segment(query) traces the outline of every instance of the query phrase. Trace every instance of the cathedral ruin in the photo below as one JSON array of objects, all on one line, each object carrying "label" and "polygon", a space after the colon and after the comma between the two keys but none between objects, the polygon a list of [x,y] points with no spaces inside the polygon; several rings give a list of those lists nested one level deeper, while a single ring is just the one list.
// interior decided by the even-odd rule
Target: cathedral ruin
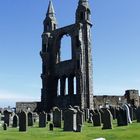
[{"label": "cathedral ruin", "polygon": [[[40,53],[42,60],[42,72],[41,76],[42,80],[41,101],[42,106],[43,110],[48,111],[53,107],[56,106],[63,109],[69,106],[69,105],[74,106],[78,106],[82,109],[87,108],[93,108],[93,84],[92,79],[93,81],[92,70],[93,66],[92,65],[91,39],[91,30],[92,24],[90,20],[91,11],[89,7],[89,3],[88,0],[79,0],[79,1],[75,16],[75,23],[61,28],[57,28],[57,23],[54,8],[51,0],[49,3],[49,5],[45,20],[44,21],[44,30],[42,36],[42,49]],[[62,61],[61,58],[61,40],[64,35],[70,36],[71,40],[71,47],[72,55],[70,60]],[[76,88],[76,92],[74,95],[74,88]]]},{"label": "cathedral ruin", "polygon": [[[42,48],[40,52],[40,55],[42,59],[42,72],[41,77],[42,81],[41,98],[41,102],[16,102],[16,111],[25,110],[29,109],[32,111],[39,112],[44,111],[49,112],[55,106],[59,107],[60,109],[64,109],[70,106],[79,106],[81,109],[90,108],[88,109],[104,107],[107,105],[110,106],[120,106],[125,102],[129,104],[134,107],[138,107],[140,98],[139,95],[139,91],[134,89],[128,90],[125,91],[124,95],[120,96],[113,95],[111,96],[107,95],[97,96],[93,95],[93,75],[92,71],[93,67],[92,62],[92,54],[91,49],[92,51],[91,40],[91,30],[92,24],[90,19],[91,13],[88,0],[79,0],[78,6],[76,10],[75,17],[75,23],[64,27],[58,28],[57,22],[53,5],[50,0],[47,12],[44,22],[44,28],[42,36]],[[62,49],[62,39],[65,35],[70,37],[71,41],[71,46],[69,46],[71,51],[71,58],[67,60],[63,61],[61,49]]]}]

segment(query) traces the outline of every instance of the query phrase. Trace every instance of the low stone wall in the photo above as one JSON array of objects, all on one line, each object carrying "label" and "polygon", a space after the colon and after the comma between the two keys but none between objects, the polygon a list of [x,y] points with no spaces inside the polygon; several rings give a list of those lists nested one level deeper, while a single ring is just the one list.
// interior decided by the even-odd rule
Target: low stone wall
[{"label": "low stone wall", "polygon": [[38,106],[39,102],[16,102],[16,111],[17,113],[22,110],[25,111],[29,111],[36,112],[38,110]]}]

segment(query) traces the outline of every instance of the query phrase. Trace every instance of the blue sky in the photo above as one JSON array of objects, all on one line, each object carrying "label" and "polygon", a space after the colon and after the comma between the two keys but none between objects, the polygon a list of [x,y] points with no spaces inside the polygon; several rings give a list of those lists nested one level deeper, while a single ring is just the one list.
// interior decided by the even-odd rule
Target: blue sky
[{"label": "blue sky", "polygon": [[[99,95],[106,94],[123,95],[126,89],[140,89],[140,63],[139,65],[140,57],[140,10],[139,6],[140,4],[140,0],[90,0],[90,5],[92,13],[92,21],[93,25],[92,32],[92,40],[94,81],[94,94]],[[0,106],[14,105],[14,101],[33,101],[40,100],[41,78],[40,80],[41,68],[41,59],[39,55],[39,52],[41,48],[41,36],[43,29],[43,20],[44,20],[48,5],[49,0],[1,0],[0,3]],[[53,0],[53,2],[59,27],[65,26],[75,22],[75,12],[78,0]]]}]

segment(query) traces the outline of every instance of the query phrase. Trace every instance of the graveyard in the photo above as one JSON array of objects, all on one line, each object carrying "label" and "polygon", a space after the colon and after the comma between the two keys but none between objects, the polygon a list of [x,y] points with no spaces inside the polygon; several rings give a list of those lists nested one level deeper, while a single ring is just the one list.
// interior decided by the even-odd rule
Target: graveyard
[{"label": "graveyard", "polygon": [[96,128],[91,125],[93,124],[84,124],[83,132],[82,133],[74,132],[63,132],[62,129],[55,128],[54,131],[50,131],[49,132],[48,127],[44,128],[38,128],[37,124],[33,127],[28,128],[28,132],[22,133],[20,131],[19,133],[17,128],[8,128],[8,130],[7,131],[3,131],[2,127],[0,127],[0,140],[39,140],[47,140],[45,139],[52,140],[79,140],[77,139],[84,140],[93,140],[91,139],[102,137],[107,139],[105,140],[127,140],[129,139],[134,140],[138,140],[139,136],[140,138],[140,132],[139,134],[140,128],[140,124],[135,122],[129,126],[117,127],[116,126],[116,122],[114,122],[114,126],[112,130],[103,130],[99,127]]}]

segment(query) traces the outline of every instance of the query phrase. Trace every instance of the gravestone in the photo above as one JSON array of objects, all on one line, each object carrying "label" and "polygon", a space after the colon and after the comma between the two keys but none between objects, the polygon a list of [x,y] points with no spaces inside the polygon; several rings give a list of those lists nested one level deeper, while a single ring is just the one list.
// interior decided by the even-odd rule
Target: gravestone
[{"label": "gravestone", "polygon": [[79,106],[74,106],[74,109],[78,110],[77,111],[77,117],[76,115],[77,123],[77,127],[80,123],[80,125],[83,125],[84,119],[84,113],[80,110]]},{"label": "gravestone", "polygon": [[8,127],[10,123],[10,119],[11,115],[9,111],[5,110],[4,113],[4,123],[8,124],[7,125]]},{"label": "gravestone", "polygon": [[86,122],[89,118],[90,112],[88,108],[87,107],[84,111],[85,117],[84,116],[85,120]]},{"label": "gravestone", "polygon": [[113,120],[111,112],[107,109],[104,109],[103,113],[104,111],[103,116],[103,125],[102,129],[112,129],[112,118]]},{"label": "gravestone", "polygon": [[116,119],[116,108],[112,106],[110,106],[109,109],[112,115],[114,120]]},{"label": "gravestone", "polygon": [[137,120],[137,114],[136,116],[137,108],[133,107],[133,120]]},{"label": "gravestone", "polygon": [[126,109],[126,115],[128,123],[132,123],[130,113],[129,106],[128,108],[127,104],[124,104],[123,107],[125,111]]},{"label": "gravestone", "polygon": [[54,127],[58,127],[61,128],[62,114],[62,112],[59,108],[55,107],[53,109],[53,121]]},{"label": "gravestone", "polygon": [[117,125],[120,126],[127,126],[128,125],[128,121],[127,117],[126,110],[122,108],[118,108],[116,111],[117,121]]},{"label": "gravestone", "polygon": [[5,122],[3,125],[3,130],[7,130],[7,124]]},{"label": "gravestone", "polygon": [[50,123],[49,126],[49,130],[52,131],[53,131],[54,126],[53,123]]},{"label": "gravestone", "polygon": [[39,127],[41,128],[46,127],[46,113],[45,112],[41,112],[39,115]]},{"label": "gravestone", "polygon": [[33,121],[34,123],[33,117],[33,113],[32,112],[28,112],[28,126],[33,126]]},{"label": "gravestone", "polygon": [[77,126],[77,132],[82,132],[82,126],[83,125],[79,124]]},{"label": "gravestone", "polygon": [[64,129],[62,130],[67,131],[76,131],[77,129],[77,121],[76,117],[77,111],[76,110],[72,108],[68,108],[68,109],[64,111]]},{"label": "gravestone", "polygon": [[93,114],[91,113],[89,114],[88,123],[93,123],[92,116],[93,118]]},{"label": "gravestone", "polygon": [[133,107],[129,105],[128,106],[130,114],[131,121],[135,120],[134,119],[134,116]]},{"label": "gravestone", "polygon": [[13,122],[12,127],[18,127],[19,123],[19,117],[15,114],[13,117]]},{"label": "gravestone", "polygon": [[136,118],[138,123],[140,123],[140,107],[138,107],[136,111]]},{"label": "gravestone", "polygon": [[28,124],[27,120],[27,116],[26,112],[22,111],[19,113],[19,131],[23,132],[26,131],[27,131],[27,124]]},{"label": "gravestone", "polygon": [[92,118],[93,122],[93,126],[101,126],[101,113],[98,111],[94,111],[93,114]]},{"label": "gravestone", "polygon": [[101,115],[101,121],[103,124],[103,113],[104,115],[103,109],[99,109],[99,111]]}]

